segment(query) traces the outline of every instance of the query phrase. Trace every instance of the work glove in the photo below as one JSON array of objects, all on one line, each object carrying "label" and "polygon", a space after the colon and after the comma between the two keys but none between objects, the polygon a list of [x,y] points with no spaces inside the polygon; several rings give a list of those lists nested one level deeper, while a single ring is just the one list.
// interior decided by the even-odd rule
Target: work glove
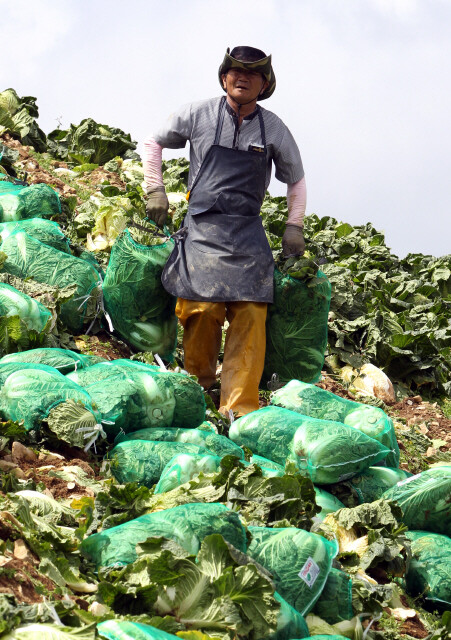
[{"label": "work glove", "polygon": [[168,198],[167,197],[164,186],[155,186],[147,189],[147,194],[146,213],[147,217],[154,221],[158,227],[162,228],[164,225],[168,214],[169,206]]},{"label": "work glove", "polygon": [[303,233],[303,228],[292,224],[287,224],[285,232],[282,239],[282,248],[284,257],[295,256],[303,256],[305,249],[305,243]]}]

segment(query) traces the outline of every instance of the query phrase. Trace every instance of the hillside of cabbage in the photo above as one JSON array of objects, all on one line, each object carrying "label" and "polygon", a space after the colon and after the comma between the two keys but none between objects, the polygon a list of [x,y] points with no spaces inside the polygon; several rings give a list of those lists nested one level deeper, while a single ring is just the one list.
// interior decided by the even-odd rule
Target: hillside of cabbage
[{"label": "hillside of cabbage", "polygon": [[[298,260],[283,261],[280,250],[287,212],[286,198],[272,198],[268,193],[262,208],[263,221],[279,268],[308,277],[319,267],[333,284],[332,304],[329,318],[329,341],[323,379],[319,384],[344,397],[353,397],[341,376],[341,368],[348,363],[356,370],[368,361],[385,370],[395,385],[398,404],[383,408],[394,418],[396,433],[401,450],[401,468],[416,473],[437,462],[450,461],[451,421],[444,416],[442,408],[451,416],[450,405],[451,331],[449,306],[451,302],[451,256],[439,258],[414,254],[400,260],[386,245],[384,236],[369,223],[357,226],[309,213],[305,220],[306,256]],[[2,594],[0,601],[0,634],[26,620],[54,621],[56,616],[68,625],[91,624],[94,618],[89,609],[94,596],[88,592],[99,579],[90,571],[84,575],[73,552],[75,544],[67,525],[72,525],[78,539],[105,520],[123,521],[139,516],[152,490],[132,484],[117,486],[100,471],[101,457],[56,443],[33,444],[17,423],[1,422],[0,444],[3,469],[0,474],[0,492],[3,513],[11,514],[0,523],[0,556],[14,554],[15,574],[1,566]],[[70,240],[70,248],[74,255],[92,254],[104,268],[109,261],[110,247],[123,223],[145,215],[142,164],[134,151],[136,144],[121,129],[100,125],[89,118],[66,129],[45,134],[38,128],[36,100],[9,92],[0,107],[0,171],[30,184],[47,183],[59,193],[63,212],[56,219]],[[439,617],[422,609],[417,601],[410,599],[401,603],[414,609],[414,616],[405,622],[392,618],[389,608],[372,628],[381,637],[395,640],[414,637],[446,638],[451,622],[449,618],[444,629]],[[136,357],[132,349],[98,322],[87,335],[60,334],[58,344],[107,359]],[[178,230],[187,208],[185,195],[189,164],[185,159],[164,162],[164,178],[171,205],[168,231]],[[60,502],[69,501],[73,510],[57,511],[59,529],[40,517],[32,519],[25,501],[5,496],[21,490],[46,492]],[[121,600],[128,587],[117,586],[115,593],[104,590],[105,600],[128,608],[129,600]],[[225,479],[226,485],[241,496],[243,485]],[[182,365],[181,332],[175,365]],[[27,605],[17,607],[5,590]],[[268,403],[268,389],[261,389],[262,404]],[[279,498],[271,496],[270,504],[279,510]],[[137,356],[151,362],[152,353]],[[27,291],[34,296],[31,282],[26,283]],[[383,596],[385,587],[382,579],[379,586]],[[75,597],[65,585],[77,591]],[[292,481],[288,473],[283,482]],[[28,446],[21,450],[19,441]],[[381,405],[375,398],[368,401]]]}]

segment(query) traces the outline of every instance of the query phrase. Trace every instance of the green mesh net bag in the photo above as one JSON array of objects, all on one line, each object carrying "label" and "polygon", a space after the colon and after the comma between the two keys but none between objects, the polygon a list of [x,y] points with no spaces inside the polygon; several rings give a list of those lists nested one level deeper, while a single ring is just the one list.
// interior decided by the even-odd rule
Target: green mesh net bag
[{"label": "green mesh net bag", "polygon": [[271,404],[291,410],[310,417],[344,423],[359,430],[382,443],[390,452],[384,460],[384,464],[393,467],[397,467],[399,463],[400,453],[392,420],[385,413],[382,409],[343,398],[319,387],[296,380],[291,380],[288,384],[273,393],[271,397]]},{"label": "green mesh net bag", "polygon": [[111,252],[111,257],[106,271],[103,289],[106,310],[110,315],[114,328],[127,342],[140,351],[152,351],[168,361],[172,361],[177,337],[177,320],[175,314],[175,299],[166,292],[161,282],[161,274],[174,245],[173,241],[169,239],[164,243],[153,246],[144,246],[134,241],[128,229],[116,239]]},{"label": "green mesh net bag", "polygon": [[207,474],[211,474],[216,472],[220,469],[221,457],[209,454],[195,454],[183,453],[173,457],[164,467],[154,491],[155,494],[163,493],[171,490],[187,482],[202,473]]},{"label": "green mesh net bag", "polygon": [[119,483],[136,482],[149,488],[158,482],[165,466],[175,456],[182,453],[191,453],[208,455],[208,451],[202,447],[193,444],[174,442],[156,442],[140,440],[121,442],[113,448],[107,455],[106,459],[110,461],[111,472]]},{"label": "green mesh net bag", "polygon": [[101,419],[88,393],[56,370],[45,365],[37,365],[22,363],[0,365],[0,412],[4,419],[22,422],[27,430],[39,429],[44,419],[49,428],[60,439],[72,445],[81,447],[87,443],[89,448],[102,433]]},{"label": "green mesh net bag", "polygon": [[41,218],[33,218],[25,220],[0,223],[0,233],[1,241],[5,240],[12,233],[16,231],[23,231],[37,240],[43,243],[65,253],[70,253],[69,243],[66,237],[57,223],[52,221]]},{"label": "green mesh net bag", "polygon": [[63,374],[67,374],[80,368],[84,368],[93,365],[92,357],[78,353],[68,349],[54,348],[37,348],[17,353],[9,354],[0,359],[0,365],[8,363],[26,363],[47,365],[56,369]]},{"label": "green mesh net bag", "polygon": [[51,187],[46,184],[35,184],[28,186],[18,185],[3,181],[0,181],[0,222],[8,222],[31,218],[40,218],[56,216],[61,213],[61,206],[58,194]]},{"label": "green mesh net bag", "polygon": [[305,639],[307,640],[348,640],[350,639],[346,636],[339,635],[335,634],[328,635],[322,634],[317,634],[313,636],[307,636],[309,637]]},{"label": "green mesh net bag", "polygon": [[316,502],[321,508],[321,510],[316,516],[317,519],[322,521],[329,513],[334,513],[338,510],[346,506],[337,498],[332,494],[323,489],[315,486],[314,489],[315,490]]},{"label": "green mesh net bag", "polygon": [[235,443],[225,436],[219,435],[213,431],[205,429],[163,428],[147,428],[132,433],[122,434],[115,440],[116,443],[128,440],[170,441],[175,442],[195,444],[203,447],[214,455],[218,456],[233,455],[242,460],[244,459],[244,451]]},{"label": "green mesh net bag", "polygon": [[407,525],[409,529],[429,531],[440,534],[451,536],[451,465],[440,465],[429,469],[399,482],[393,487],[382,494],[381,498],[385,500],[393,500],[400,506],[403,512],[402,522]]},{"label": "green mesh net bag", "polygon": [[266,637],[264,640],[290,640],[294,638],[299,639],[306,638],[309,634],[308,627],[302,615],[286,602],[286,601],[278,592],[274,592],[274,597],[281,605],[278,616],[276,632]]},{"label": "green mesh net bag", "polygon": [[274,275],[274,302],[269,306],[266,327],[266,345],[265,364],[262,379],[264,385],[275,375],[283,384],[294,378],[308,382],[316,382],[320,377],[327,345],[327,326],[331,295],[331,284],[323,273],[318,271],[317,278],[311,286],[282,273],[276,269]]},{"label": "green mesh net bag", "polygon": [[273,407],[266,407],[250,413],[234,421],[229,430],[229,438],[240,446],[246,446],[256,455],[267,458],[284,468],[287,458],[290,453],[290,446],[301,420],[294,412],[290,412],[285,418],[284,410]]},{"label": "green mesh net bag", "polygon": [[10,374],[23,369],[35,369],[37,365],[26,363],[15,362],[11,363],[2,363],[0,366],[0,388],[1,388]]},{"label": "green mesh net bag", "polygon": [[412,556],[405,579],[407,591],[413,597],[422,596],[436,607],[451,610],[451,539],[447,536],[419,531],[410,531],[405,534],[411,541],[411,548]]},{"label": "green mesh net bag", "polygon": [[242,552],[246,552],[246,533],[237,513],[229,509],[224,505],[216,503],[205,504],[197,503],[177,506],[173,508],[144,515],[128,522],[92,535],[82,541],[80,548],[81,552],[98,566],[124,565],[132,562],[137,558],[136,545],[145,541],[150,537],[165,537],[175,541],[190,554],[197,555],[203,538],[216,532],[223,536],[226,541]]},{"label": "green mesh net bag", "polygon": [[337,545],[316,534],[292,527],[279,529],[249,526],[249,530],[252,535],[252,539],[248,547],[248,555],[255,560],[271,573],[277,590],[283,598],[301,614],[306,615],[313,607],[323,588],[332,566],[332,562],[337,553]]},{"label": "green mesh net bag", "polygon": [[97,271],[85,261],[57,250],[42,243],[22,231],[18,231],[13,233],[1,243],[0,249],[6,253],[8,257],[4,265],[4,270],[8,273],[23,279],[30,278],[38,282],[57,286],[61,288],[71,285],[77,285],[76,293],[73,298],[63,304],[61,308],[61,319],[68,329],[75,333],[81,331],[85,323],[92,320],[98,314],[98,304],[101,293],[101,280]]},{"label": "green mesh net bag", "polygon": [[250,448],[252,452],[269,458],[282,465],[288,460],[294,462],[301,472],[309,476],[315,484],[327,484],[339,482],[358,474],[369,466],[376,464],[388,455],[389,450],[380,443],[355,428],[336,422],[311,418],[280,407],[269,406],[241,417],[232,424],[229,431],[229,437],[238,444]]},{"label": "green mesh net bag", "polygon": [[328,576],[323,589],[312,611],[313,613],[332,625],[345,620],[349,620],[353,617],[352,598],[352,580],[348,574],[333,567]]},{"label": "green mesh net bag", "polygon": [[[180,640],[180,636],[173,635],[152,626],[146,624],[121,620],[107,620],[97,625],[97,632],[100,638],[108,640]],[[281,606],[278,616],[276,632],[260,640],[290,640],[293,638],[300,639],[308,637],[308,628],[306,623],[302,616],[296,611],[275,591],[274,596]],[[193,636],[193,640],[202,640],[204,634],[198,632]],[[212,630],[213,636],[211,637],[216,637],[216,632]],[[189,638],[189,631],[185,636]]]},{"label": "green mesh net bag", "polygon": [[[187,482],[200,474],[212,474],[220,471],[222,458],[218,455],[204,454],[184,453],[177,455],[168,462],[162,471],[160,478],[154,490],[155,494],[167,492]],[[283,471],[281,471],[259,465],[261,469],[263,478],[279,477],[283,475]],[[247,468],[251,463],[241,460],[242,464]]]},{"label": "green mesh net bag", "polygon": [[250,463],[258,465],[262,468],[271,469],[277,471],[280,475],[284,475],[284,466],[276,463],[269,459],[259,455],[253,454],[250,458]]},{"label": "green mesh net bag", "polygon": [[[5,283],[0,283],[0,324],[9,326],[5,321],[6,318],[17,317],[25,326],[30,331],[34,331],[40,333],[50,328],[52,318],[52,314],[43,304],[9,285]],[[10,326],[9,332],[12,333]]]},{"label": "green mesh net bag", "polygon": [[357,495],[357,499],[358,503],[372,502],[381,498],[383,493],[398,483],[412,476],[410,472],[389,467],[375,466],[365,470],[360,474],[346,481],[344,484],[350,487],[351,493]]},{"label": "green mesh net bag", "polygon": [[104,420],[110,422],[104,425],[109,437],[115,437],[122,431],[126,433],[154,427],[164,428],[171,427],[197,428],[205,419],[206,406],[202,387],[186,374],[163,371],[154,366],[123,359],[110,362],[100,363],[86,369],[82,369],[69,374],[69,378],[87,390],[99,408]]},{"label": "green mesh net bag", "polygon": [[166,632],[150,625],[136,622],[132,622],[124,620],[107,620],[96,625],[98,637],[107,640],[180,640],[180,637]]}]

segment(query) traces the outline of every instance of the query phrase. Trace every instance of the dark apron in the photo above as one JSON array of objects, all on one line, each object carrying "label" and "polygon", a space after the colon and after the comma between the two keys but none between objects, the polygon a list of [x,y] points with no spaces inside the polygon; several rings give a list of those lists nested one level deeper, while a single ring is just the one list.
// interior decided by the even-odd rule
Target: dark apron
[{"label": "dark apron", "polygon": [[162,282],[165,289],[174,296],[197,301],[247,301],[271,303],[273,299],[273,284],[274,262],[262,223],[260,212],[265,192],[266,174],[266,145],[264,124],[261,109],[257,107],[262,139],[262,149],[244,151],[219,145],[227,99],[223,97],[220,104],[215,140],[208,151],[196,177],[190,192],[188,212],[182,228],[173,236],[175,246],[163,271]]}]

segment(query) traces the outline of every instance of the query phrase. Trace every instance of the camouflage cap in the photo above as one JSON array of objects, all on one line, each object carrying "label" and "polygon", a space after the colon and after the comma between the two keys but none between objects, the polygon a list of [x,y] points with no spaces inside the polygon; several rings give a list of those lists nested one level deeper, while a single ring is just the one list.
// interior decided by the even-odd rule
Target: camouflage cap
[{"label": "camouflage cap", "polygon": [[[275,90],[276,84],[276,78],[271,63],[271,55],[267,56],[261,51],[252,47],[243,47],[235,47],[230,53],[230,48],[227,49],[224,59],[218,70],[218,76],[220,84],[224,91],[222,79],[222,75],[227,73],[231,68],[240,68],[261,73],[269,84],[265,91],[257,99],[262,100],[269,98]],[[262,58],[256,59],[255,58],[262,54]]]}]

